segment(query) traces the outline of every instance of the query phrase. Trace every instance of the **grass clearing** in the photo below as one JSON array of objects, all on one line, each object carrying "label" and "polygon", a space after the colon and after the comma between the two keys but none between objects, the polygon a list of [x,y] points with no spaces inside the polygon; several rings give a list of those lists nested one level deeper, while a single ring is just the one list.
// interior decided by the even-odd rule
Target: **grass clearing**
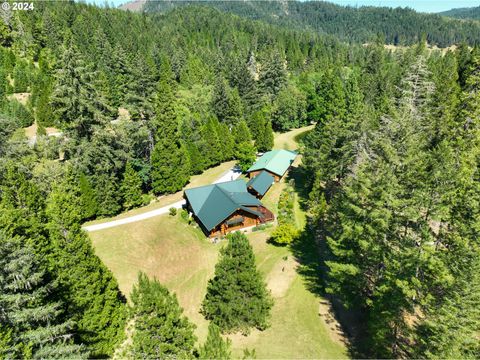
[{"label": "grass clearing", "polygon": [[187,316],[198,325],[197,334],[202,340],[206,337],[208,324],[198,312],[200,304],[205,294],[208,279],[213,276],[214,268],[217,261],[218,251],[221,244],[214,245],[203,234],[201,230],[185,223],[177,216],[162,215],[157,217],[138,222],[89,233],[97,254],[116,277],[121,291],[128,297],[135,282],[139,271],[143,271],[150,277],[154,276],[176,294]]},{"label": "grass clearing", "polygon": [[296,150],[298,147],[298,140],[305,136],[307,132],[313,129],[316,125],[311,125],[296,129],[283,133],[275,133],[274,144],[274,149]]},{"label": "grass clearing", "polygon": [[[213,276],[215,265],[218,259],[218,251],[223,244],[213,244],[205,238],[199,229],[185,223],[178,217],[163,215],[146,220],[90,233],[96,252],[107,266],[111,269],[119,283],[121,291],[128,296],[137,277],[138,271],[143,271],[151,277],[155,276],[172,291],[176,293],[180,303],[186,314],[197,326],[196,333],[201,344],[207,337],[208,323],[199,312],[200,306],[205,294],[208,280]],[[347,358],[345,345],[329,330],[329,326],[319,314],[320,298],[309,292],[296,270],[297,264],[288,247],[277,247],[266,242],[272,229],[252,233],[248,235],[255,253],[259,270],[263,275],[275,299],[270,328],[263,332],[255,330],[248,336],[237,334],[230,336],[233,342],[233,355],[241,358],[244,348],[255,348],[258,358]]]},{"label": "grass clearing", "polygon": [[[196,333],[200,344],[205,341],[208,331],[208,323],[199,312],[202,301],[205,295],[208,281],[213,275],[215,266],[218,260],[218,251],[225,243],[212,244],[199,229],[184,222],[179,216],[162,215],[142,221],[89,233],[97,254],[112,271],[119,283],[121,291],[128,297],[137,277],[138,271],[143,271],[151,277],[155,276],[173,292],[177,295],[180,303],[189,319],[197,325]],[[228,335],[232,340],[232,351],[235,358],[242,357],[244,348],[255,349],[257,358],[261,359],[284,358],[348,358],[348,353],[344,338],[336,329],[336,320],[328,315],[329,304],[323,299],[310,290],[308,281],[301,273],[299,263],[289,247],[278,247],[266,242],[273,228],[248,233],[256,257],[257,265],[274,297],[275,303],[272,310],[271,327],[262,332],[254,330],[247,336],[239,334]],[[281,182],[273,185],[262,201],[277,215],[277,205],[279,196],[286,184]],[[298,203],[299,197],[297,193],[295,204],[295,215],[298,226],[305,224],[305,215]],[[210,174],[212,178],[218,178],[222,172],[216,175]],[[204,184],[214,180],[201,179]],[[296,134],[292,138],[302,132],[295,130]]]}]

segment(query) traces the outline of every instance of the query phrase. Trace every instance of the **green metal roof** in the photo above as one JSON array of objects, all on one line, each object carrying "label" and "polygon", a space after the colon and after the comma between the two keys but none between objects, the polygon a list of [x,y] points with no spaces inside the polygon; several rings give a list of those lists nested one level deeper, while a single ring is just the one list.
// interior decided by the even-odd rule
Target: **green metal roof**
[{"label": "green metal roof", "polygon": [[247,192],[246,183],[240,179],[238,180],[204,186],[185,190],[185,195],[191,205],[193,212],[202,223],[207,230],[211,230],[232,214],[239,208],[256,215],[261,214],[245,206],[257,206],[262,205],[260,201]]},{"label": "green metal roof", "polygon": [[263,171],[253,178],[249,180],[247,184],[247,188],[251,187],[253,189],[260,195],[263,196],[268,190],[274,182],[275,181],[273,176],[271,176],[268,172],[264,171]]},{"label": "green metal roof", "polygon": [[292,151],[286,150],[272,150],[264,154],[246,171],[249,172],[260,170],[267,170],[270,172],[280,176],[283,176],[290,166],[294,160],[298,153]]}]

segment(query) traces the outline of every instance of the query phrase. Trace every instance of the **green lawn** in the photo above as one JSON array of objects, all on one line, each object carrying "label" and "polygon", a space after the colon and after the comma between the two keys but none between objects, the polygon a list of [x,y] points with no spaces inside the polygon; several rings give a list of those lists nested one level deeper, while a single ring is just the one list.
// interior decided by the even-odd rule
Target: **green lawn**
[{"label": "green lawn", "polygon": [[177,216],[164,215],[138,222],[89,233],[97,253],[102,260],[113,273],[118,281],[121,291],[128,297],[140,270],[152,277],[155,276],[172,291],[176,293],[188,317],[199,326],[198,335],[203,339],[206,335],[206,322],[198,312],[200,304],[205,294],[207,281],[213,275],[214,267],[217,261],[219,245],[212,244],[199,229],[185,223]]},{"label": "green lawn", "polygon": [[[162,215],[147,220],[89,233],[97,254],[112,271],[119,283],[121,291],[128,296],[140,270],[151,276],[155,276],[172,291],[176,293],[185,313],[197,326],[196,333],[201,343],[206,339],[208,323],[199,312],[201,303],[205,295],[208,279],[213,276],[215,265],[218,259],[218,250],[223,244],[212,244],[198,228],[187,224],[177,216]],[[275,304],[272,310],[271,325],[267,330],[261,332],[254,330],[247,336],[236,334],[229,336],[233,342],[233,353],[235,357],[241,357],[245,348],[255,349],[258,358],[348,358],[347,348],[341,335],[336,328],[335,321],[324,314],[324,300],[308,290],[308,282],[297,270],[299,265],[289,248],[276,246],[266,243],[271,229],[248,234],[255,253],[258,266],[275,300]],[[276,214],[278,197],[286,184],[278,183],[272,186],[263,201]],[[296,204],[295,212],[298,224],[303,226],[305,219],[301,208]]]},{"label": "green lawn", "polygon": [[[90,233],[97,254],[112,271],[119,283],[121,291],[128,296],[135,281],[138,271],[143,271],[150,276],[155,276],[172,291],[176,293],[186,314],[197,326],[196,333],[202,343],[206,337],[208,324],[199,312],[201,302],[205,294],[208,279],[212,277],[218,256],[218,251],[222,244],[215,245],[205,238],[198,228],[185,224],[180,218],[165,215],[139,222]],[[265,242],[269,235],[269,230],[248,234],[256,255],[258,266],[274,296],[275,304],[272,312],[271,327],[264,332],[254,331],[248,336],[232,335],[234,356],[241,356],[244,348],[256,348],[257,358],[347,358],[345,346],[339,336],[319,314],[320,299],[308,291],[301,276],[296,271],[296,263],[288,248],[274,246]]]},{"label": "green lawn", "polygon": [[274,149],[279,149],[294,150],[298,148],[298,140],[302,138],[307,132],[313,129],[316,125],[311,125],[297,129],[292,130],[284,133],[275,133],[274,144]]}]

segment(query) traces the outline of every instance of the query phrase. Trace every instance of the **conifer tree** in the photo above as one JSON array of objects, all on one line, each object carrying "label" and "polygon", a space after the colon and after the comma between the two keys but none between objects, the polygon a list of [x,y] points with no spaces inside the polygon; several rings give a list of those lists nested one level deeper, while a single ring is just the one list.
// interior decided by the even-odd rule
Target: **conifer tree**
[{"label": "conifer tree", "polygon": [[102,216],[111,216],[117,214],[121,209],[121,194],[119,190],[120,186],[119,186],[117,178],[112,174],[104,173],[96,174],[94,191],[96,196],[96,203],[98,204],[97,211],[97,215]]},{"label": "conifer tree", "polygon": [[190,162],[190,168],[191,174],[200,174],[206,167],[206,163],[208,160],[200,151],[200,147],[203,144],[199,144],[192,142],[186,143],[186,148]]},{"label": "conifer tree", "polygon": [[258,150],[259,151],[263,152],[271,150],[274,144],[274,136],[271,122],[267,120],[263,124],[259,125],[259,128],[257,137],[255,141],[255,144]]},{"label": "conifer tree", "polygon": [[202,128],[201,133],[204,141],[203,146],[200,150],[202,154],[206,155],[207,159],[209,159],[205,161],[206,168],[207,167],[220,163],[222,158],[222,149],[221,140],[219,136],[217,131],[218,127],[218,120],[215,118],[210,118]]},{"label": "conifer tree", "polygon": [[67,175],[63,183],[57,184],[47,200],[48,229],[53,248],[50,256],[51,266],[57,276],[59,285],[63,290],[63,297],[65,301],[66,311],[77,324],[79,340],[88,346],[94,356],[98,357],[112,355],[115,346],[123,339],[125,322],[125,312],[124,297],[119,293],[118,285],[112,274],[95,254],[90,241],[87,236],[81,229],[82,210],[79,190],[71,175]]},{"label": "conifer tree", "polygon": [[129,209],[133,208],[142,204],[142,180],[138,173],[134,169],[130,162],[128,162],[125,169],[123,180],[121,187],[121,191],[123,198],[123,204],[124,208]]},{"label": "conifer tree", "polygon": [[181,189],[188,182],[190,173],[190,161],[188,152],[183,144],[178,145],[171,140],[164,139],[166,140],[159,141],[155,146],[151,158],[152,169],[151,174],[153,191],[158,194],[167,193],[173,193]]},{"label": "conifer tree", "polygon": [[319,83],[316,84],[314,92],[309,94],[307,101],[308,121],[317,122],[321,125],[333,118],[341,119],[345,112],[346,103],[344,90],[340,73],[337,69],[336,71],[327,71],[322,77]]},{"label": "conifer tree", "polygon": [[476,334],[480,325],[480,310],[478,306],[480,299],[480,264],[478,257],[478,247],[470,254],[474,256],[469,263],[469,268],[464,268],[465,272],[458,277],[456,282],[440,303],[430,308],[425,322],[419,326],[419,345],[416,349],[415,356],[418,357],[435,359],[442,358],[449,358],[476,359],[480,353],[480,345]]},{"label": "conifer tree", "polygon": [[226,121],[229,116],[229,112],[228,89],[228,85],[226,81],[222,76],[218,76],[215,82],[212,98],[212,108],[219,121]]},{"label": "conifer tree", "polygon": [[[363,104],[363,98],[360,90],[358,86],[358,74],[352,72],[345,82],[345,89],[338,87],[337,91],[345,94],[341,102],[344,110],[332,113],[331,110],[323,110],[322,120],[318,123],[307,140],[309,145],[305,155],[305,164],[314,170],[317,180],[322,183],[326,194],[330,197],[333,192],[347,174],[354,160],[358,146],[358,141],[372,126],[369,121],[364,120],[365,110]],[[336,86],[341,86],[339,82]]]},{"label": "conifer tree", "polygon": [[238,144],[244,142],[248,142],[252,140],[252,136],[247,124],[245,120],[241,120],[233,129],[233,133],[235,141]]},{"label": "conifer tree", "polygon": [[51,79],[45,77],[40,79],[37,85],[33,88],[37,87],[42,88],[37,90],[39,92],[38,97],[35,104],[35,118],[38,124],[45,126],[54,126],[54,117],[53,110],[51,105],[50,100],[52,93],[52,83]]},{"label": "conifer tree", "polygon": [[436,104],[431,111],[433,136],[431,142],[431,146],[435,147],[441,142],[443,138],[448,137],[455,123],[455,118],[457,114],[460,97],[460,93],[461,89],[459,85],[458,66],[455,56],[452,52],[448,52],[442,57],[435,59],[433,65],[433,70],[432,79],[435,85],[435,90],[432,96],[432,102]]},{"label": "conifer tree", "polygon": [[[469,235],[470,215],[478,211],[473,208],[465,209],[466,202],[461,198],[471,177],[471,160],[458,160],[471,155],[471,151],[455,157],[448,148],[456,142],[463,143],[472,136],[460,133],[458,128],[448,134],[456,138],[442,144],[442,161],[432,156],[430,139],[436,130],[432,129],[429,110],[433,88],[423,56],[419,56],[413,63],[402,82],[400,99],[393,116],[383,118],[378,129],[358,145],[360,149],[340,193],[332,199],[326,217],[328,235],[327,241],[334,258],[326,262],[329,268],[328,291],[340,295],[347,304],[358,306],[366,313],[369,353],[376,357],[402,357],[412,353],[416,347],[406,340],[416,337],[420,343],[429,342],[406,319],[411,316],[417,318],[420,313],[432,318],[417,319],[429,327],[440,304],[447,304],[449,299],[445,297],[454,283],[454,278],[465,272],[452,265],[459,258],[468,259],[468,249],[476,248]],[[432,230],[432,223],[440,220],[439,231]],[[446,319],[440,315],[436,321]],[[455,196],[448,189],[455,189]],[[428,350],[421,355],[426,356]]]},{"label": "conifer tree", "polygon": [[227,360],[231,358],[231,353],[230,349],[231,345],[231,340],[227,338],[225,341],[220,334],[220,330],[218,326],[210,322],[208,329],[208,335],[206,340],[204,344],[200,347],[199,352],[199,358],[207,360],[212,359]]},{"label": "conifer tree", "polygon": [[285,67],[285,56],[275,51],[273,51],[262,65],[260,74],[259,81],[263,89],[272,96],[277,95],[280,91],[286,84],[287,80],[287,71]]},{"label": "conifer tree", "polygon": [[235,139],[227,124],[223,123],[218,123],[217,132],[218,138],[221,139],[222,149],[221,153],[222,157],[221,161],[227,161],[232,159],[234,154],[235,146]]},{"label": "conifer tree", "polygon": [[111,55],[112,59],[113,90],[111,88],[112,96],[112,105],[117,106],[124,105],[129,92],[129,84],[134,81],[132,68],[129,60],[127,55],[125,51],[121,46],[117,45],[114,49]]},{"label": "conifer tree", "polygon": [[236,150],[236,158],[238,161],[238,165],[241,170],[245,172],[252,166],[256,159],[256,149],[254,145],[250,142],[243,142],[238,144]]},{"label": "conifer tree", "polygon": [[105,100],[97,90],[94,85],[95,81],[95,75],[89,67],[85,63],[84,59],[70,38],[65,44],[62,58],[60,62],[63,66],[55,71],[55,84],[53,93],[51,99],[51,104],[54,108],[54,114],[57,124],[71,133],[76,140],[85,137],[90,138],[96,125],[104,125],[111,118],[113,118],[113,112],[107,105]]},{"label": "conifer tree", "polygon": [[35,119],[37,124],[41,124],[44,126],[54,126],[54,120],[53,109],[50,100],[52,95],[53,87],[52,70],[50,67],[48,56],[46,52],[42,52],[39,59],[39,72],[32,86],[31,100],[35,111]]},{"label": "conifer tree", "polygon": [[216,81],[213,91],[212,100],[212,107],[215,114],[220,122],[228,124],[230,127],[242,119],[242,106],[240,97],[237,89],[231,89],[223,77],[219,76]]},{"label": "conifer tree", "polygon": [[238,89],[239,94],[242,100],[246,114],[251,114],[258,109],[261,105],[263,101],[261,92],[253,75],[248,66],[248,63],[239,64],[238,68],[235,74],[234,84]]},{"label": "conifer tree", "polygon": [[173,139],[177,131],[178,123],[176,110],[175,85],[174,76],[172,71],[170,62],[167,57],[162,59],[160,76],[160,80],[157,87],[155,107],[155,115],[153,122],[157,140],[163,139],[169,137]]},{"label": "conifer tree", "polygon": [[260,109],[256,111],[247,118],[247,123],[252,135],[253,140],[258,141],[259,137],[263,137],[263,131],[266,121],[270,118],[271,114],[270,107],[265,106]]},{"label": "conifer tree", "polygon": [[127,84],[128,89],[125,100],[126,107],[129,111],[131,119],[135,121],[139,120],[143,120],[147,121],[153,118],[153,106],[154,102],[153,97],[155,93],[155,83],[156,73],[153,69],[155,68],[153,61],[150,57],[145,58],[140,56],[138,56],[134,62],[134,65],[132,69],[132,78],[129,84]]},{"label": "conifer tree", "polygon": [[19,93],[28,92],[29,80],[28,73],[29,75],[28,65],[25,61],[18,61],[15,66],[13,75],[14,81],[14,92]]},{"label": "conifer tree", "polygon": [[90,219],[94,217],[97,213],[98,209],[98,204],[96,194],[94,189],[89,179],[86,175],[82,174],[79,177],[78,181],[80,193],[80,200],[83,212],[83,219]]},{"label": "conifer tree", "polygon": [[10,238],[0,231],[0,306],[2,310],[0,317],[3,333],[0,338],[6,339],[0,343],[0,354],[7,357],[16,358],[30,357],[39,358],[88,358],[88,353],[84,347],[74,344],[75,324],[70,314],[64,314],[63,307],[59,301],[53,300],[52,295],[56,290],[56,284],[48,281],[45,272],[41,269],[46,267],[46,264],[41,264],[32,250],[20,237]]},{"label": "conifer tree", "polygon": [[0,180],[0,228],[4,230],[9,236],[20,236],[26,239],[27,243],[32,239],[36,240],[30,244],[39,254],[45,254],[49,248],[48,242],[39,235],[43,232],[43,227],[46,221],[45,210],[44,208],[45,204],[44,196],[34,182],[28,180],[28,176],[20,165],[10,161],[2,166],[2,176]]},{"label": "conifer tree", "polygon": [[229,109],[227,117],[226,116],[225,121],[230,127],[234,125],[239,121],[243,120],[243,108],[240,96],[239,97],[238,88],[234,88],[229,91],[228,103],[229,101]]},{"label": "conifer tree", "polygon": [[133,357],[152,358],[193,358],[194,345],[196,340],[194,333],[194,326],[183,314],[183,310],[179,305],[176,296],[169,293],[168,289],[160,284],[157,279],[149,280],[145,274],[140,273],[138,277],[138,282],[133,288],[131,297],[133,306],[131,308],[131,315],[134,322],[134,327],[130,352]]},{"label": "conifer tree", "polygon": [[0,106],[4,107],[3,106],[6,100],[7,92],[7,88],[8,82],[7,78],[6,73],[3,69],[0,69]]},{"label": "conifer tree", "polygon": [[225,333],[240,331],[247,334],[250,328],[254,327],[262,330],[268,327],[268,320],[273,301],[260,274],[256,268],[253,251],[246,236],[238,231],[227,236],[229,240],[226,247],[222,249],[220,259],[215,268],[215,277],[209,280],[206,297],[202,304],[202,313]]},{"label": "conifer tree", "polygon": [[179,126],[175,107],[176,101],[173,91],[172,86],[174,82],[173,75],[169,62],[165,59],[158,88],[155,122],[157,142],[151,155],[151,161],[152,169],[151,174],[153,191],[158,194],[165,193],[173,193],[179,190],[188,182],[190,173],[190,161],[186,147],[181,142],[178,130]]}]

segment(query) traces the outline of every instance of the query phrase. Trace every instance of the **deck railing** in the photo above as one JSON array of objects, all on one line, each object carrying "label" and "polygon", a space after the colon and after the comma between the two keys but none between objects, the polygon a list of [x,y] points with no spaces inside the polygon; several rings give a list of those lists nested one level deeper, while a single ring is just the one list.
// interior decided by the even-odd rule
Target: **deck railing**
[{"label": "deck railing", "polygon": [[257,208],[259,209],[258,210],[262,215],[260,218],[260,223],[263,223],[268,222],[274,220],[274,215],[271,211],[266,208],[262,206],[261,206]]}]

